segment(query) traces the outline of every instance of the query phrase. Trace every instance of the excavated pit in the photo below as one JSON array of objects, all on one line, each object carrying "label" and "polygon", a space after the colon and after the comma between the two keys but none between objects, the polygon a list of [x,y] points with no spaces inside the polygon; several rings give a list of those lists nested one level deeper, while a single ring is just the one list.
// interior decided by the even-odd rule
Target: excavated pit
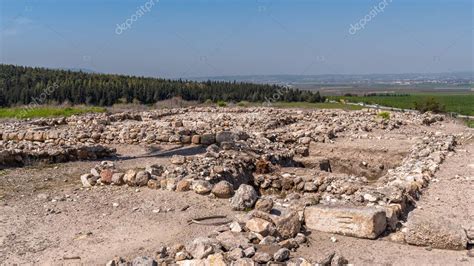
[{"label": "excavated pit", "polygon": [[392,169],[399,167],[408,156],[417,140],[413,139],[359,139],[341,138],[334,141],[322,143],[314,142],[309,143],[309,152],[307,156],[299,155],[292,158],[293,164],[282,164],[271,162],[274,166],[266,171],[255,171],[253,179],[253,184],[262,195],[269,194],[284,196],[289,193],[312,194],[318,197],[348,201],[359,205],[358,195],[364,195],[369,190],[385,185],[386,181],[383,177]]},{"label": "excavated pit", "polygon": [[409,140],[403,141],[398,140],[393,142],[385,140],[384,141],[376,140],[355,140],[353,141],[343,141],[335,143],[312,143],[310,146],[310,153],[308,157],[299,158],[299,160],[305,168],[329,172],[336,174],[342,174],[360,177],[364,177],[369,181],[375,181],[386,174],[389,169],[393,169],[399,166],[410,151],[410,147],[414,142]]}]

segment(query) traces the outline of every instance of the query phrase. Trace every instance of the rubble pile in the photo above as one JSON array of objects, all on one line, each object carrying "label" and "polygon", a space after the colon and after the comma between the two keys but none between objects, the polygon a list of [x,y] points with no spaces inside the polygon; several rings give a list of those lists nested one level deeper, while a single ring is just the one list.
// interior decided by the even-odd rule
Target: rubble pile
[{"label": "rubble pile", "polygon": [[[183,191],[193,190],[199,194],[213,194],[220,198],[218,187],[224,183],[229,184],[230,194],[242,184],[253,184],[253,172],[261,171],[259,162],[265,162],[269,165],[291,165],[295,164],[293,160],[294,152],[285,148],[279,143],[260,141],[251,138],[244,132],[221,131],[217,133],[215,137],[216,144],[209,145],[206,149],[206,153],[193,156],[174,155],[170,160],[172,164],[167,166],[155,165],[142,166],[137,169],[115,169],[112,163],[105,163],[106,167],[99,165],[90,171],[91,173],[82,178],[84,186],[89,186],[97,184],[107,184],[137,186],[147,186],[154,189],[160,189]],[[123,178],[113,181],[107,178],[100,178],[103,171],[110,172]],[[133,177],[140,174],[143,178],[138,181]]]},{"label": "rubble pile", "polygon": [[214,143],[213,135],[220,131],[238,130],[264,137],[272,141],[276,141],[287,144],[306,144],[310,141],[326,142],[338,136],[352,135],[379,129],[393,130],[409,123],[425,124],[429,121],[438,121],[440,116],[434,116],[430,114],[419,115],[407,114],[394,114],[390,120],[379,119],[374,111],[359,111],[349,112],[329,110],[301,111],[268,108],[228,109],[223,110],[212,108],[193,107],[176,109],[150,111],[146,112],[126,112],[114,114],[90,114],[65,118],[41,119],[28,122],[9,122],[0,126],[0,138],[6,141],[25,141],[52,142],[56,144],[97,143],[105,144],[174,143],[188,144],[192,143],[208,145]]}]

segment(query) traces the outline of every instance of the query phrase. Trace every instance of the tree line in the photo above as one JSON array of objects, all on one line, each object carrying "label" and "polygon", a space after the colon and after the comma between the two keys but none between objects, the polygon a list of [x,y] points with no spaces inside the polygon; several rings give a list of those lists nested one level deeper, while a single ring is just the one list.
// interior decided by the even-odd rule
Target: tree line
[{"label": "tree line", "polygon": [[4,107],[30,104],[34,102],[42,104],[59,104],[63,103],[95,105],[100,106],[110,106],[117,103],[132,103],[153,104],[159,101],[181,96],[183,100],[203,102],[209,100],[215,102],[219,101],[238,102],[242,101],[257,102],[279,101],[294,102],[300,101],[319,102],[326,100],[319,93],[285,87],[277,85],[256,84],[243,82],[235,82],[213,81],[199,82],[180,79],[176,80],[156,78],[108,74],[103,74],[20,66],[0,64],[0,106]]}]

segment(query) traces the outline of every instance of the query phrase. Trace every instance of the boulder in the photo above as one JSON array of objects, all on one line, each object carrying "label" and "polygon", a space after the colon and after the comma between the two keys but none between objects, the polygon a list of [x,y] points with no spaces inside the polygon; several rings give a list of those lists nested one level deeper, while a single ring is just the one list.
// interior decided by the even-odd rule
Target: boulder
[{"label": "boulder", "polygon": [[386,220],[385,211],[372,208],[366,208],[330,206],[310,206],[305,209],[304,214],[305,223],[308,229],[331,233],[347,235],[362,238],[374,239],[382,233],[386,228]]},{"label": "boulder", "polygon": [[125,183],[126,183],[130,186],[134,186],[135,184],[136,171],[132,169],[130,169],[125,173],[124,178]]},{"label": "boulder", "polygon": [[286,190],[291,190],[294,186],[294,180],[292,178],[288,177],[283,177],[281,184],[283,189]]},{"label": "boulder", "polygon": [[271,223],[263,219],[259,218],[252,218],[247,221],[245,227],[252,232],[257,233],[263,236],[265,236],[269,234]]},{"label": "boulder", "polygon": [[176,191],[181,192],[189,191],[190,190],[191,182],[188,180],[183,179],[183,180],[178,181],[176,185]]},{"label": "boulder", "polygon": [[291,238],[279,242],[278,245],[282,247],[282,248],[295,249],[299,247],[299,245],[296,239],[295,238]]},{"label": "boulder", "polygon": [[134,184],[137,186],[147,186],[148,181],[150,178],[150,174],[148,172],[144,171],[139,171],[136,175]]},{"label": "boulder", "polygon": [[123,185],[124,183],[124,175],[126,174],[122,173],[115,173],[112,175],[111,182],[112,184],[117,185]]},{"label": "boulder", "polygon": [[100,172],[100,179],[102,183],[106,184],[110,184],[112,181],[113,171],[109,169],[106,169]]},{"label": "boulder", "polygon": [[82,186],[85,187],[92,187],[94,184],[94,182],[92,182],[91,178],[94,177],[90,174],[83,174],[85,175],[81,175],[80,180],[81,178]]},{"label": "boulder", "polygon": [[308,144],[312,141],[311,137],[303,137],[299,139],[298,142],[302,144]]},{"label": "boulder", "polygon": [[206,265],[213,266],[227,266],[227,264],[222,254],[223,253],[217,253],[219,254],[214,254],[209,256],[206,262]]},{"label": "boulder", "polygon": [[299,216],[297,212],[291,212],[281,217],[279,217],[274,219],[276,229],[281,238],[286,239],[295,237],[300,231],[301,227],[301,223],[299,219]]},{"label": "boulder", "polygon": [[196,259],[202,259],[206,258],[210,255],[215,253],[221,250],[221,246],[218,240],[210,238],[204,237],[200,237],[195,239],[187,245],[186,246],[186,250]]},{"label": "boulder", "polygon": [[191,136],[185,135],[184,135],[180,137],[180,142],[184,144],[190,144],[191,142]]},{"label": "boulder", "polygon": [[245,257],[249,258],[253,256],[254,256],[255,252],[256,252],[255,247],[251,246],[252,247],[249,247],[243,250],[244,254]]},{"label": "boulder", "polygon": [[151,189],[159,189],[161,186],[160,182],[156,180],[150,179],[149,181],[148,179],[147,187]]},{"label": "boulder", "polygon": [[231,205],[233,209],[233,210],[237,210],[242,211],[253,207],[258,197],[257,193],[253,187],[249,185],[243,184],[242,183],[234,195],[231,200]]},{"label": "boulder", "polygon": [[161,176],[163,173],[164,169],[162,165],[154,164],[146,167],[145,171],[146,171],[152,175],[157,176]]},{"label": "boulder", "polygon": [[232,222],[229,226],[231,231],[234,232],[242,232],[242,228],[240,224],[236,221]]},{"label": "boulder", "polygon": [[193,135],[191,141],[193,144],[199,144],[200,142],[200,135]]},{"label": "boulder", "polygon": [[200,139],[200,143],[205,145],[209,145],[215,143],[215,134],[205,134],[201,135]]},{"label": "boulder", "polygon": [[295,240],[298,244],[302,244],[306,242],[307,240],[306,236],[304,234],[300,233],[299,233],[295,236],[294,240],[295,238]]},{"label": "boulder", "polygon": [[237,248],[246,248],[249,246],[248,239],[244,237],[244,235],[240,233],[230,231],[227,231],[220,233],[216,238],[225,250],[229,251],[230,250]]},{"label": "boulder", "polygon": [[234,193],[233,186],[229,182],[225,181],[221,181],[214,185],[214,186],[212,189],[212,193],[218,198],[231,198]]},{"label": "boulder", "polygon": [[212,185],[207,181],[203,180],[197,180],[193,185],[193,189],[197,194],[201,194],[202,195],[210,193],[212,189]]},{"label": "boulder", "polygon": [[267,236],[263,238],[259,243],[259,245],[271,245],[276,244],[277,240],[275,237],[271,236]]},{"label": "boulder", "polygon": [[290,250],[286,248],[280,248],[275,254],[274,252],[273,259],[277,262],[283,262],[289,259],[290,255]]},{"label": "boulder", "polygon": [[272,210],[273,206],[273,200],[269,198],[260,198],[262,199],[258,199],[255,205],[255,209],[261,211],[269,213]]},{"label": "boulder", "polygon": [[242,249],[240,248],[235,248],[226,254],[228,259],[234,261],[239,259],[245,256]]},{"label": "boulder", "polygon": [[265,252],[256,252],[254,256],[252,258],[255,262],[264,264],[272,260],[274,258],[271,255]]},{"label": "boulder", "polygon": [[177,186],[177,182],[176,178],[167,178],[165,179],[166,181],[166,187],[165,185],[166,190],[170,191],[174,191],[175,190]]}]

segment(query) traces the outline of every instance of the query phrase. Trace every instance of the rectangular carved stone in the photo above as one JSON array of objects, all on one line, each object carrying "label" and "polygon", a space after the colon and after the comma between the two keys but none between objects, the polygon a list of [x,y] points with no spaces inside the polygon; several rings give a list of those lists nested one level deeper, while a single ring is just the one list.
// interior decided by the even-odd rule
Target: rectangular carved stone
[{"label": "rectangular carved stone", "polygon": [[405,235],[405,241],[409,244],[420,246],[429,246],[440,249],[464,250],[467,248],[468,240],[466,232],[461,226],[454,224],[442,217],[437,217],[437,219],[428,218],[413,212],[408,217],[408,222],[405,224],[407,229],[403,231]]},{"label": "rectangular carved stone", "polygon": [[304,217],[307,228],[314,230],[331,233],[334,233],[362,238],[374,239],[386,229],[386,216],[383,210],[365,207],[363,208],[331,206],[312,206],[305,209]]}]

